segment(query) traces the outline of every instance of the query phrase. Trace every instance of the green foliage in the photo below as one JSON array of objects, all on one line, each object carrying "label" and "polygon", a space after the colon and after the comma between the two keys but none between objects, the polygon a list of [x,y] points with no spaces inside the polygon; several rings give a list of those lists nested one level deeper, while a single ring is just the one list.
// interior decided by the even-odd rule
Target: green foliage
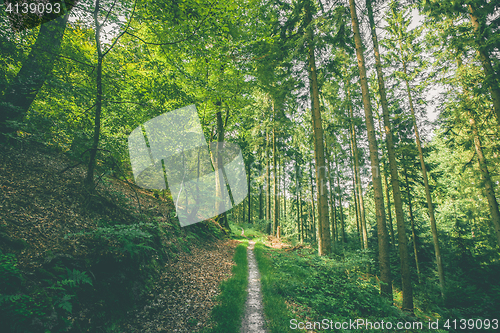
[{"label": "green foliage", "polygon": [[[79,236],[90,236],[100,241],[105,241],[107,245],[105,251],[109,251],[115,253],[119,253],[126,255],[133,259],[143,258],[147,255],[155,251],[155,249],[151,246],[153,237],[149,230],[154,226],[150,223],[138,223],[136,224],[118,224],[107,226],[97,227],[95,231],[77,233],[72,235]],[[67,236],[68,238],[71,234]]]},{"label": "green foliage", "polygon": [[3,254],[0,250],[0,292],[4,293],[14,289],[19,285],[21,281],[21,277],[19,269],[17,267],[17,260],[15,254]]},{"label": "green foliage", "polygon": [[[369,257],[359,252],[354,252],[342,258],[319,257],[310,250],[302,250],[288,253],[284,251],[271,249],[257,243],[255,250],[261,276],[266,317],[270,320],[270,332],[289,332],[290,320],[295,318],[299,321],[309,321],[324,318],[342,322],[354,318],[365,318],[372,321],[378,321],[382,320],[395,322],[412,320],[379,295],[378,285],[374,278],[362,272],[370,261]],[[358,333],[364,330],[354,330]]]},{"label": "green foliage", "polygon": [[[62,269],[65,273],[57,275],[47,272],[53,279],[45,279],[44,287],[33,290],[27,288],[17,267],[17,259],[11,254],[3,255],[0,251],[0,321],[3,329],[15,332],[34,332],[33,322],[37,321],[45,326],[53,327],[53,332],[65,331],[71,327],[71,323],[65,320],[65,316],[72,313],[73,307],[82,285],[92,285],[92,281],[85,272],[75,269]],[[53,271],[61,271],[61,267],[57,265]]]}]

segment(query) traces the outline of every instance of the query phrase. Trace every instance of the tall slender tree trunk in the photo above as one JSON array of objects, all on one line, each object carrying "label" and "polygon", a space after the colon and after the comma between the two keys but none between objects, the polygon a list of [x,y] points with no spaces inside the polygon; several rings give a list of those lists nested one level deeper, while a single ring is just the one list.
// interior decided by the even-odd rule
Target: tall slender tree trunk
[{"label": "tall slender tree trunk", "polygon": [[[473,135],[475,151],[478,156],[478,162],[481,174],[484,184],[484,190],[486,195],[491,216],[491,220],[496,234],[498,246],[500,247],[500,213],[497,199],[495,195],[494,186],[488,170],[486,157],[484,155],[480,138],[476,123],[475,115],[473,111],[473,108],[468,106],[469,123],[470,123]],[[462,67],[462,62],[459,56],[458,61],[458,67]],[[466,91],[465,84],[464,86],[464,91]],[[467,101],[469,105],[471,101]]]},{"label": "tall slender tree trunk", "polygon": [[[216,188],[217,198],[219,199],[217,203],[219,212],[224,212],[219,215],[218,221],[220,225],[224,228],[229,230],[229,224],[225,212],[226,208],[223,188],[225,187],[225,182],[221,172],[216,172]],[[218,137],[217,140],[216,165],[216,170],[222,169],[223,165],[223,161],[221,152],[223,148],[224,144],[224,125],[222,117],[220,108],[216,114],[217,128]],[[245,220],[244,216],[242,220]]]},{"label": "tall slender tree trunk", "polygon": [[325,145],[326,163],[327,163],[328,171],[329,194],[330,196],[330,214],[332,222],[331,223],[331,237],[332,247],[335,248],[336,242],[336,227],[335,200],[333,190],[333,186],[335,186],[331,183],[333,182],[331,175],[331,166],[330,155],[327,148],[327,145]]},{"label": "tall slender tree trunk", "polygon": [[418,282],[421,283],[421,274],[418,256],[417,245],[417,241],[415,229],[415,222],[413,212],[412,200],[411,195],[411,191],[408,179],[407,170],[405,166],[404,168],[404,173],[406,185],[407,194],[408,202],[409,213],[411,225],[413,243],[413,247],[414,253],[417,272]]},{"label": "tall slender tree trunk", "polygon": [[276,132],[275,128],[276,124],[276,115],[275,106],[273,100],[273,128],[272,137],[273,143],[272,141],[273,149],[273,176],[274,180],[273,184],[274,194],[274,203],[273,226],[273,235],[278,236],[279,219],[279,215],[278,204],[279,206],[278,197],[278,178],[277,165],[276,142]]},{"label": "tall slender tree trunk", "polygon": [[355,180],[355,176],[354,165],[352,149],[352,138],[350,138],[351,154],[351,167],[352,177],[351,177],[353,188],[353,193],[354,207],[355,213],[356,227],[358,238],[360,244],[360,248],[363,249],[364,248],[362,231],[362,227],[360,227],[359,204],[358,200],[357,199],[357,190]]},{"label": "tall slender tree trunk", "polygon": [[[394,230],[392,222],[392,213],[391,209],[390,192],[388,184],[388,178],[387,165],[386,163],[382,163],[383,167],[384,180],[384,184],[385,192],[387,200],[389,228],[391,240],[391,243],[394,250],[396,246],[394,234]],[[379,118],[379,127],[381,135],[383,133],[381,121],[380,116]],[[385,154],[383,147],[382,148],[383,154]]]},{"label": "tall slender tree trunk", "polygon": [[497,121],[500,127],[500,90],[498,78],[491,64],[490,58],[485,48],[484,42],[482,39],[481,35],[483,28],[483,24],[477,16],[473,7],[469,4],[468,6],[471,19],[471,23],[475,34],[475,40],[478,47],[477,48],[485,76],[487,85],[489,86],[494,108],[496,115]]},{"label": "tall slender tree trunk", "polygon": [[250,224],[252,223],[251,218],[251,206],[252,202],[251,197],[251,170],[249,165],[248,168],[248,176],[247,180],[248,196],[248,224]]},{"label": "tall slender tree trunk", "polygon": [[286,179],[285,168],[284,155],[283,157],[282,166],[282,170],[283,188],[283,216],[286,221]]},{"label": "tall slender tree trunk", "polygon": [[390,191],[389,191],[387,170],[384,167],[384,183],[387,200],[388,212],[389,226],[391,241],[393,249],[395,249],[396,245],[395,241],[394,230],[392,222],[392,214],[390,196]]},{"label": "tall slender tree trunk", "polygon": [[311,197],[311,223],[312,221],[311,227],[313,238],[316,239],[316,218],[315,214],[316,208],[315,209],[314,190],[314,185],[312,171],[312,163],[310,163],[309,174],[310,172],[310,177]]},{"label": "tall slender tree trunk", "polygon": [[423,177],[427,204],[431,227],[431,231],[433,238],[433,243],[435,252],[436,262],[442,297],[444,297],[445,280],[440,251],[437,228],[435,219],[434,208],[432,201],[425,162],[417,123],[409,81],[407,79],[407,65],[404,57],[402,45],[402,37],[400,34],[399,39],[400,54],[403,66],[403,70],[405,75],[404,79],[406,87],[410,108],[412,119],[414,126],[415,139],[419,155],[420,164]]},{"label": "tall slender tree trunk", "polygon": [[366,222],[364,204],[361,181],[360,173],[359,152],[357,145],[356,134],[355,127],[353,122],[354,118],[353,109],[351,101],[350,89],[347,87],[349,110],[349,115],[351,120],[350,127],[352,151],[353,152],[355,177],[356,190],[358,197],[358,202],[360,223],[362,232],[363,248],[368,250],[368,240]]},{"label": "tall slender tree trunk", "polygon": [[[377,231],[379,251],[380,281],[382,281],[380,287],[382,295],[392,301],[392,284],[389,255],[389,245],[386,224],[385,212],[381,179],[380,174],[380,165],[378,155],[378,150],[372,111],[366,73],[364,56],[355,3],[354,0],[349,0],[352,24],[354,35],[358,65],[360,76],[360,82],[362,90],[362,97],[365,114],[365,119],[369,144],[370,159],[372,170],[372,180],[374,192],[375,209],[377,224]],[[405,303],[404,306],[409,305]]]},{"label": "tall slender tree trunk", "polygon": [[267,145],[266,154],[266,206],[266,217],[267,223],[270,223],[271,219],[271,201],[270,203],[271,191],[270,170],[270,163],[269,144],[270,140],[269,135],[269,131],[266,131],[266,147]]},{"label": "tall slender tree trunk", "polygon": [[262,220],[264,216],[263,209],[263,187],[261,183],[259,186],[259,220]]},{"label": "tall slender tree trunk", "polygon": [[295,154],[295,160],[294,158],[295,164],[295,185],[296,199],[297,219],[297,227],[298,241],[302,241],[300,236],[301,232],[300,223],[301,217],[300,200],[299,177],[299,172],[297,160],[297,156]]},{"label": "tall slender tree trunk", "polygon": [[493,182],[492,182],[487,165],[487,161],[483,153],[482,147],[474,115],[471,110],[469,110],[470,120],[470,124],[473,132],[475,149],[478,156],[478,161],[481,174],[484,184],[484,189],[488,202],[490,212],[491,216],[491,220],[496,233],[498,245],[500,248],[500,214],[497,200],[495,194]]},{"label": "tall slender tree trunk", "polygon": [[316,174],[316,182],[318,205],[318,221],[317,225],[318,231],[318,254],[321,256],[331,253],[330,231],[328,205],[328,194],[326,176],[324,149],[324,139],[319,99],[319,87],[315,59],[315,51],[313,27],[310,23],[312,22],[311,4],[311,0],[306,0],[305,7],[305,22],[307,27],[306,38],[307,42],[309,79],[311,98],[311,107],[313,128]]},{"label": "tall slender tree trunk", "polygon": [[299,203],[300,217],[299,222],[300,220],[300,240],[302,244],[304,241],[304,224],[303,213],[302,196],[302,192],[300,186],[299,188]]},{"label": "tall slender tree trunk", "polygon": [[341,236],[341,240],[342,246],[346,243],[345,230],[345,224],[343,210],[342,197],[342,193],[338,165],[337,155],[335,153],[335,162],[336,168],[337,180],[339,191],[339,210],[341,225],[341,230],[340,232]]},{"label": "tall slender tree trunk", "polygon": [[94,120],[94,131],[92,147],[91,147],[86,177],[84,183],[89,191],[94,191],[94,173],[96,162],[97,151],[100,137],[101,124],[102,102],[103,93],[102,84],[102,69],[103,55],[101,47],[100,36],[102,26],[98,20],[98,16],[100,8],[100,0],[96,1],[95,9],[93,14],[95,26],[95,36],[97,55],[96,82],[96,97],[95,108],[96,108]]}]

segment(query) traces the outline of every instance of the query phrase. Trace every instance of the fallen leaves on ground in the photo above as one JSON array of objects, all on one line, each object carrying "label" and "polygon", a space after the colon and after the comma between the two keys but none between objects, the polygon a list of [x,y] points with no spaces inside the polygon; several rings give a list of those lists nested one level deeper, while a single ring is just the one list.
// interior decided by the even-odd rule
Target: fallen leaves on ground
[{"label": "fallen leaves on ground", "polygon": [[193,248],[191,254],[182,253],[176,263],[171,264],[167,271],[162,277],[158,284],[154,294],[150,295],[152,299],[140,309],[130,312],[128,321],[121,326],[122,332],[142,332],[146,333],[157,332],[195,332],[207,327],[211,310],[215,305],[216,298],[219,293],[219,284],[230,276],[234,263],[232,259],[235,248],[239,242],[231,239],[231,241],[218,241],[201,248]]}]

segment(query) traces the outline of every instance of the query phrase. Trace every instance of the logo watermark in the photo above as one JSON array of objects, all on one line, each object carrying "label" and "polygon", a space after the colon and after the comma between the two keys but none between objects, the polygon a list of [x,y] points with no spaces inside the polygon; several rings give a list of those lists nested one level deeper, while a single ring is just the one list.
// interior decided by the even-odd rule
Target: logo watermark
[{"label": "logo watermark", "polygon": [[135,181],[138,186],[149,189],[170,189],[181,226],[190,225],[218,215],[230,209],[244,200],[248,192],[245,166],[241,151],[238,145],[228,142],[218,142],[208,145],[205,139],[198,114],[194,104],[164,114],[150,120],[133,130],[128,139],[129,154]]}]

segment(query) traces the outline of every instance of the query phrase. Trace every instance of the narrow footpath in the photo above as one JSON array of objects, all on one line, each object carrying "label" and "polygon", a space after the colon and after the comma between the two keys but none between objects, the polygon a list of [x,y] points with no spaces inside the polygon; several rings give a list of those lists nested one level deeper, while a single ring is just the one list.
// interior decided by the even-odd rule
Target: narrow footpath
[{"label": "narrow footpath", "polygon": [[255,243],[254,241],[249,241],[249,245],[247,251],[247,255],[249,271],[247,292],[248,292],[245,308],[244,316],[242,322],[240,333],[267,333],[265,326],[265,321],[263,313],[263,309],[261,288],[260,275],[254,253],[253,251]]}]

